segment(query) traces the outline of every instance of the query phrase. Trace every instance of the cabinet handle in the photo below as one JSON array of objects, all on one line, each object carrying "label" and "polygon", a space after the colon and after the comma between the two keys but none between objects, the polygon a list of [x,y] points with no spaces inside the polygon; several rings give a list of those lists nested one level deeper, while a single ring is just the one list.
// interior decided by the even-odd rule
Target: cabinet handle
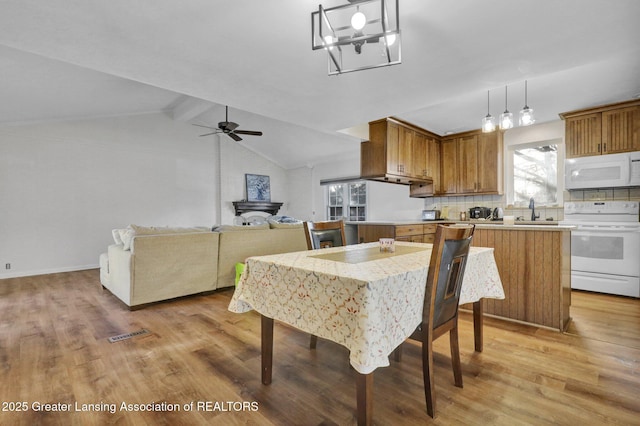
[{"label": "cabinet handle", "polygon": [[606,143],[604,144],[603,145],[603,152],[606,152],[607,151],[606,147]]},{"label": "cabinet handle", "polygon": [[597,147],[597,152],[600,153],[601,151],[601,144],[598,144]]}]

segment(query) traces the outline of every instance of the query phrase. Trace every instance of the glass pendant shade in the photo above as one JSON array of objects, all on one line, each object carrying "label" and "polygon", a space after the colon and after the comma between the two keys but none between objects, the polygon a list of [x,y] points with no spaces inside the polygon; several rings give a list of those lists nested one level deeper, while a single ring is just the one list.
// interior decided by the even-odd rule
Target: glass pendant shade
[{"label": "glass pendant shade", "polygon": [[534,110],[525,105],[525,107],[520,111],[519,120],[519,125],[524,126],[526,126],[531,125],[535,123]]},{"label": "glass pendant shade", "polygon": [[500,129],[503,130],[509,129],[513,127],[513,114],[511,113],[507,110],[505,110],[505,112],[500,115]]},{"label": "glass pendant shade", "polygon": [[531,125],[535,123],[534,110],[528,106],[527,97],[528,93],[527,88],[527,82],[525,79],[525,104],[524,108],[520,111],[519,118],[519,125],[524,126]]},{"label": "glass pendant shade", "polygon": [[496,128],[495,118],[489,114],[487,116],[482,119],[482,131],[485,133],[493,132]]},{"label": "glass pendant shade", "polygon": [[487,114],[482,120],[482,132],[487,133],[492,132],[494,131],[496,127],[496,123],[494,117],[490,115],[489,108],[489,94],[490,92],[488,90],[487,95]]},{"label": "glass pendant shade", "polygon": [[513,114],[508,111],[507,104],[507,86],[505,86],[505,110],[500,116],[500,122],[499,126],[501,130],[505,130],[509,129],[513,127]]}]

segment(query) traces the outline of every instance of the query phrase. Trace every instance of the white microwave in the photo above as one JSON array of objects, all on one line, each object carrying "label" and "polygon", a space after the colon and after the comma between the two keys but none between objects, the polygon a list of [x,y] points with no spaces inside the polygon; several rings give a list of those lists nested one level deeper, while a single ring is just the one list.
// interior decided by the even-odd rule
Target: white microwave
[{"label": "white microwave", "polygon": [[565,160],[565,189],[569,190],[640,186],[640,150],[635,152],[592,156],[575,158]]}]

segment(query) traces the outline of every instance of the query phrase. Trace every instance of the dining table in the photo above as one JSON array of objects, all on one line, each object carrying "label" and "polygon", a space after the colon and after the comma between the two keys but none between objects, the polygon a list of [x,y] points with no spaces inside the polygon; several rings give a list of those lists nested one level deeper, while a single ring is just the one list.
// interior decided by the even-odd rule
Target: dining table
[{"label": "dining table", "polygon": [[[249,257],[228,307],[231,312],[242,313],[254,310],[261,315],[261,378],[264,386],[272,382],[273,348],[273,325],[276,320],[313,335],[341,344],[350,351],[349,362],[357,372],[356,387],[357,421],[359,425],[371,424],[372,415],[373,373],[376,368],[389,366],[389,355],[412,334],[421,322],[426,282],[433,244],[395,241],[394,251],[382,250],[378,242],[261,256]],[[462,283],[460,305],[473,303],[474,347],[477,352],[483,350],[482,298],[504,299],[504,293],[492,248],[471,247]]]}]

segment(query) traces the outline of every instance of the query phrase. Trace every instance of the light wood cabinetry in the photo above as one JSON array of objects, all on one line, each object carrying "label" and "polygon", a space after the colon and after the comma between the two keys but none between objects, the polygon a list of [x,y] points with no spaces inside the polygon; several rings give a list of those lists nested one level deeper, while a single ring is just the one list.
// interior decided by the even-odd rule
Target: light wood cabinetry
[{"label": "light wood cabinetry", "polygon": [[427,176],[431,177],[433,185],[434,192],[439,193],[440,191],[440,177],[441,173],[440,164],[440,157],[441,145],[440,138],[433,135],[428,135],[424,138],[426,139],[427,159]]},{"label": "light wood cabinetry", "polygon": [[567,112],[559,115],[565,120],[565,136],[566,158],[570,158],[636,151],[640,150],[640,100],[625,102],[582,110]]},{"label": "light wood cabinetry", "polygon": [[571,271],[570,260],[570,244],[571,232],[567,230],[563,231],[556,231],[504,229],[486,229],[476,228],[473,239],[472,245],[482,247],[492,247],[505,294],[505,300],[483,299],[484,313],[516,320],[564,331],[568,324],[571,301],[570,275]]},{"label": "light wood cabinetry", "polygon": [[401,184],[426,183],[431,185],[434,180],[439,181],[439,176],[433,176],[439,172],[439,144],[438,136],[425,130],[393,118],[387,118],[369,123],[369,140],[361,143],[361,178]]},{"label": "light wood cabinetry", "polygon": [[445,223],[440,221],[436,223],[420,223],[420,222],[409,224],[358,224],[358,243],[376,242],[381,238],[393,238],[398,241],[402,241],[424,243],[431,243],[434,241],[437,225]]},{"label": "light wood cabinetry", "polygon": [[457,151],[458,147],[456,138],[447,138],[442,140],[441,145],[441,182],[440,193],[445,194],[457,194],[458,192]]},{"label": "light wood cabinetry", "polygon": [[451,195],[460,194],[501,194],[503,190],[503,171],[502,156],[503,152],[502,133],[497,131],[490,133],[483,133],[479,131],[472,131],[446,137],[442,140],[441,155],[441,194]]}]

